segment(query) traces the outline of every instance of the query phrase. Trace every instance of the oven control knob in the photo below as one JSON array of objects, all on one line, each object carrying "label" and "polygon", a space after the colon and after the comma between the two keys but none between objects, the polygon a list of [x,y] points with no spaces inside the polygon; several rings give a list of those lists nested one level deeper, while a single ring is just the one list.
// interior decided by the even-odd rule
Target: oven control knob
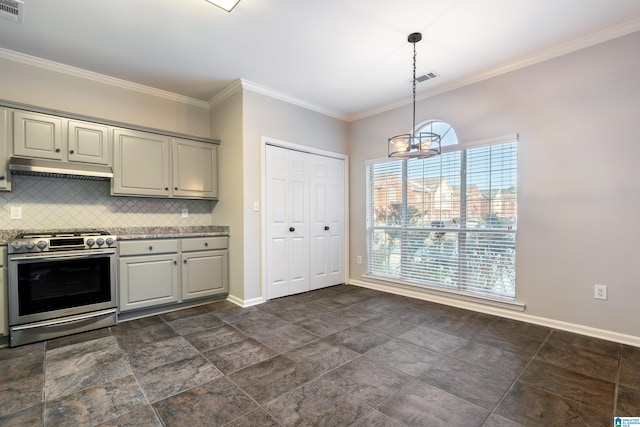
[{"label": "oven control knob", "polygon": [[47,242],[42,240],[37,243],[37,247],[42,250],[44,250],[47,246]]},{"label": "oven control knob", "polygon": [[34,242],[27,242],[25,245],[25,249],[29,250],[33,250],[36,245]]},{"label": "oven control knob", "polygon": [[105,242],[103,238],[98,238],[96,241],[97,245],[100,246],[104,244]]},{"label": "oven control knob", "polygon": [[11,244],[13,245],[11,245],[14,250],[21,250],[23,247],[23,243],[18,241],[16,241]]},{"label": "oven control knob", "polygon": [[90,247],[91,247],[95,244],[95,240],[91,238],[90,238],[86,240],[86,244]]},{"label": "oven control knob", "polygon": [[106,239],[106,243],[109,247],[110,246],[114,244],[114,239],[109,237],[109,238]]}]

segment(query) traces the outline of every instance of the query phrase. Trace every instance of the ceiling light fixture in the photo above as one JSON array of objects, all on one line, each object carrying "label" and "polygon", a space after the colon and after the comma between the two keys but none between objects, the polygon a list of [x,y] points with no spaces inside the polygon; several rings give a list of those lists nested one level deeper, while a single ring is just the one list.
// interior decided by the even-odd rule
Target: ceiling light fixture
[{"label": "ceiling light fixture", "polygon": [[[405,159],[422,158],[428,158],[440,154],[441,146],[441,136],[435,133],[429,132],[420,132],[416,133],[416,68],[416,43],[422,39],[422,33],[413,33],[408,36],[408,42],[413,43],[413,114],[412,129],[411,133],[407,134],[398,135],[388,139],[388,156],[391,158]],[[432,145],[438,146],[432,148]]]},{"label": "ceiling light fixture", "polygon": [[240,0],[205,0],[229,12],[236,6],[239,1]]}]

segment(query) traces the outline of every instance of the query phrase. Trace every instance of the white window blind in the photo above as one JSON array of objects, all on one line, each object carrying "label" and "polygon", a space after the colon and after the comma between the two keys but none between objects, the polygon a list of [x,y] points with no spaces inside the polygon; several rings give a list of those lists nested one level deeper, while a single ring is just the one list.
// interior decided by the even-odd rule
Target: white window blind
[{"label": "white window blind", "polygon": [[377,162],[367,165],[367,274],[389,279],[395,279],[420,286],[435,286],[488,297],[515,299],[515,249],[517,222],[517,142],[505,143],[455,150],[427,159]]}]

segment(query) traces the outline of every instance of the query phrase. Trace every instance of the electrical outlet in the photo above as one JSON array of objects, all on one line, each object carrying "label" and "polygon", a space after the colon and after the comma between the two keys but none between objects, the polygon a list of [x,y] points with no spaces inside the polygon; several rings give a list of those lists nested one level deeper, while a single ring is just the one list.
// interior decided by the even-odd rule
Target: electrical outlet
[{"label": "electrical outlet", "polygon": [[22,207],[14,206],[12,206],[10,216],[12,220],[18,220],[22,219]]},{"label": "electrical outlet", "polygon": [[361,256],[357,256],[357,264],[362,264],[362,258]]},{"label": "electrical outlet", "polygon": [[183,218],[188,218],[188,210],[187,208],[183,208],[181,212],[182,219]]},{"label": "electrical outlet", "polygon": [[607,286],[605,285],[601,285],[595,284],[594,287],[594,298],[596,299],[607,300]]}]

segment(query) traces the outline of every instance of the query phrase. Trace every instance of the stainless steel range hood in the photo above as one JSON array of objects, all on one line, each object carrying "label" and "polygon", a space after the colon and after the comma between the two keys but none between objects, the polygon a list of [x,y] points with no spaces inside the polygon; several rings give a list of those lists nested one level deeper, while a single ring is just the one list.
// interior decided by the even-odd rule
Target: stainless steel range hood
[{"label": "stainless steel range hood", "polygon": [[43,159],[23,158],[11,157],[9,164],[9,168],[12,174],[43,176],[48,177],[103,181],[113,178],[113,172],[110,166],[81,163],[74,163]]}]

